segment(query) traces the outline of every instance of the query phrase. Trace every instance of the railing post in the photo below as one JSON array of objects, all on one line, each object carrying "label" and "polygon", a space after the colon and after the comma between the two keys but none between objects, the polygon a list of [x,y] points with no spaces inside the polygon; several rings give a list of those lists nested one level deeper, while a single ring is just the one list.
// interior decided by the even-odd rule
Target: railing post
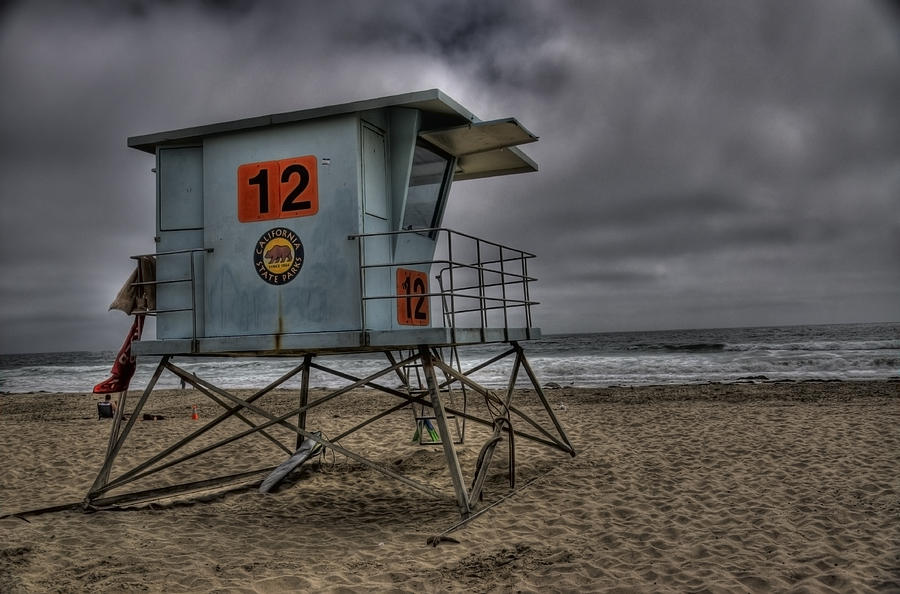
[{"label": "railing post", "polygon": [[196,290],[194,258],[195,252],[188,252],[188,256],[190,260],[190,277],[191,305],[192,327],[192,332],[191,353],[198,353],[197,330],[196,299]]},{"label": "railing post", "polygon": [[476,253],[478,276],[478,284],[480,316],[481,322],[482,338],[484,335],[484,331],[487,326],[487,311],[485,308],[485,298],[484,275],[481,254],[481,240],[476,238]]},{"label": "railing post", "polygon": [[450,276],[449,278],[450,292],[450,309],[451,331],[451,342],[455,344],[456,342],[456,312],[455,303],[454,280],[454,262],[452,244],[453,232],[448,230],[447,232],[448,242],[448,256]]},{"label": "railing post", "polygon": [[524,296],[526,320],[526,331],[530,333],[530,329],[532,325],[530,306],[529,283],[528,279],[527,258],[524,252],[522,252],[522,268],[523,282]]},{"label": "railing post", "polygon": [[357,234],[356,238],[358,251],[359,277],[360,299],[361,329],[365,331],[366,327],[366,311],[365,278],[366,270],[364,267],[364,252],[363,245],[366,237]]},{"label": "railing post", "polygon": [[505,275],[503,245],[499,246],[500,273],[501,293],[503,309],[504,327],[504,335],[508,340],[508,329],[509,325],[508,322],[507,299]]}]

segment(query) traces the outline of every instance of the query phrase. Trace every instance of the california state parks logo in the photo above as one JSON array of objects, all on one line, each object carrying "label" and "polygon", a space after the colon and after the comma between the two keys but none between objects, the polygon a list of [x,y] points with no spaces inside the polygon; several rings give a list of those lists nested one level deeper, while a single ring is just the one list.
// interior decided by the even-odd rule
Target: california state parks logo
[{"label": "california state parks logo", "polygon": [[286,284],[295,278],[303,265],[304,255],[304,248],[298,235],[289,229],[281,227],[276,227],[263,234],[256,243],[253,257],[254,267],[258,275],[265,281],[274,285]]}]

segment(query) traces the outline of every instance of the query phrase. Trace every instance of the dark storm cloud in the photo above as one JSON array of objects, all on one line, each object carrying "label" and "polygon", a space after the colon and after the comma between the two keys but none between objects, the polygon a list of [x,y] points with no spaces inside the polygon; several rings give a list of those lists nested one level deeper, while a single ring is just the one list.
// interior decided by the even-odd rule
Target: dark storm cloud
[{"label": "dark storm cloud", "polygon": [[[877,8],[829,4],[804,5],[732,4],[717,10],[711,5],[675,3],[647,8],[602,3],[603,18],[583,19],[567,31],[569,44],[595,59],[581,62],[578,74],[559,92],[547,89],[535,97],[535,110],[527,117],[544,123],[542,143],[532,150],[542,165],[542,178],[497,197],[511,222],[508,238],[535,220],[547,231],[530,237],[534,251],[566,256],[539,270],[545,287],[574,286],[614,316],[622,309],[623,328],[634,327],[638,318],[604,283],[568,285],[576,278],[614,279],[619,270],[657,292],[669,321],[651,315],[649,324],[696,325],[842,319],[897,317],[897,306],[849,273],[854,269],[869,271],[868,286],[899,287],[897,207],[900,130],[895,106],[900,100],[896,35]],[[758,320],[726,317],[750,296],[751,302],[739,309],[749,312],[756,301]],[[798,305],[784,306],[793,297]]]},{"label": "dark storm cloud", "polygon": [[117,348],[128,319],[104,310],[130,269],[129,255],[153,251],[154,195],[153,158],[125,147],[126,136],[437,87],[486,119],[513,115],[542,139],[524,149],[541,164],[537,174],[460,183],[454,187],[446,225],[536,252],[540,325],[551,331],[900,319],[900,220],[897,209],[900,179],[900,54],[895,3],[656,1],[574,2],[260,2],[238,1],[158,2],[105,0],[82,3],[30,2],[0,4],[0,115],[2,192],[0,230],[0,322],[3,351]]}]

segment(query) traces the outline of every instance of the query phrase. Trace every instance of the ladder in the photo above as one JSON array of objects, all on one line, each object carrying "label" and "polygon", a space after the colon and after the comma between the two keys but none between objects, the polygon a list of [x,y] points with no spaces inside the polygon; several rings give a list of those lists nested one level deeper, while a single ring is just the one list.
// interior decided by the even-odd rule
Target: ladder
[{"label": "ladder", "polygon": [[[423,446],[441,445],[442,441],[434,423],[436,418],[431,408],[423,404],[410,404],[416,431],[411,440]],[[417,361],[401,368],[407,393],[412,397],[428,398],[429,391],[421,362]],[[442,400],[452,408],[458,408],[461,403],[461,410],[464,414],[467,409],[467,394],[465,384],[460,384],[460,389],[454,390],[449,377],[445,373],[443,384],[438,377]],[[465,437],[465,416],[461,420],[455,415],[449,413],[446,417],[455,431],[454,444],[463,444]],[[454,346],[449,348],[450,359],[449,363],[462,373],[457,348]],[[432,348],[432,355],[444,361],[444,348]],[[413,351],[407,352],[401,350],[399,354],[401,359],[412,355]]]}]

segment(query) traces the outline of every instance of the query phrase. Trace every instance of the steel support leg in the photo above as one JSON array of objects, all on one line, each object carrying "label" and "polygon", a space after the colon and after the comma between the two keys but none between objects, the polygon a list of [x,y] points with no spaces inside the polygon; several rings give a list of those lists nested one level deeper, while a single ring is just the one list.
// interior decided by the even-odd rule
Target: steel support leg
[{"label": "steel support leg", "polygon": [[576,452],[564,430],[554,413],[533,370],[528,361],[521,346],[517,343],[512,343],[520,358],[523,366],[539,398],[563,442],[568,446],[570,455],[574,457]]},{"label": "steel support leg", "polygon": [[[95,495],[97,490],[103,488],[108,482],[111,469],[115,459],[141,411],[145,403],[166,366],[171,356],[167,355],[162,357],[153,376],[145,389],[124,429],[120,433],[117,425],[112,428],[112,433],[104,463],[86,498],[86,503],[90,503]],[[119,421],[124,415],[123,409],[119,408],[116,416]]]},{"label": "steel support leg", "polygon": [[[307,353],[304,358],[301,380],[301,384],[300,399],[299,403],[301,411],[298,416],[298,425],[299,429],[306,430],[308,397],[309,391],[309,385],[310,367],[312,356]],[[302,434],[298,430],[296,440],[296,449],[300,449],[302,443],[305,439]]]},{"label": "steel support leg", "polygon": [[419,350],[429,391],[433,409],[449,471],[455,492],[461,517],[466,518],[471,512],[470,505],[466,487],[447,422],[445,410],[440,398],[439,390],[432,360],[432,356],[428,348],[420,345]]}]

